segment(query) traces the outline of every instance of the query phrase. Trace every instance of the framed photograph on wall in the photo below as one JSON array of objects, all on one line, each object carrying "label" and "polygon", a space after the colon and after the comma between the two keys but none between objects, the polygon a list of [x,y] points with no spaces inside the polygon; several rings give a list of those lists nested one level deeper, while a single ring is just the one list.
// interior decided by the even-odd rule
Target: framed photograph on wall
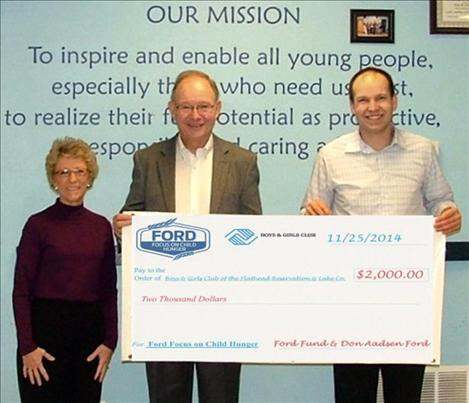
[{"label": "framed photograph on wall", "polygon": [[469,1],[453,0],[429,0],[430,10],[430,34],[469,34]]},{"label": "framed photograph on wall", "polygon": [[350,42],[375,42],[394,43],[394,10],[358,9],[350,9]]}]

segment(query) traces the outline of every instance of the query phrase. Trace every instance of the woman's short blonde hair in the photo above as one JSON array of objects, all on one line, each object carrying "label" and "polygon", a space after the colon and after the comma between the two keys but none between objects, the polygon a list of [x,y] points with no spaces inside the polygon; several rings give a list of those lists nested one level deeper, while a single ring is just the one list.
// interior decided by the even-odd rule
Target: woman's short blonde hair
[{"label": "woman's short blonde hair", "polygon": [[89,175],[89,188],[93,185],[94,181],[98,175],[99,169],[95,152],[90,147],[86,142],[79,138],[65,137],[54,140],[50,150],[47,155],[45,164],[47,177],[50,186],[54,189],[55,187],[53,179],[57,162],[63,156],[75,158],[81,158],[86,164]]}]

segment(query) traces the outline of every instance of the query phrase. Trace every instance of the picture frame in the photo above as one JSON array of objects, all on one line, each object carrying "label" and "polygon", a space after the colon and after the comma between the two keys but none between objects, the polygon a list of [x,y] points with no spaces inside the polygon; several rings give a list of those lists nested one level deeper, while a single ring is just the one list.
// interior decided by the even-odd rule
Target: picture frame
[{"label": "picture frame", "polygon": [[394,10],[376,9],[350,9],[350,42],[367,42],[371,43],[375,42],[382,43],[394,43]]},{"label": "picture frame", "polygon": [[429,0],[430,16],[430,34],[469,34],[469,2],[457,0]]}]

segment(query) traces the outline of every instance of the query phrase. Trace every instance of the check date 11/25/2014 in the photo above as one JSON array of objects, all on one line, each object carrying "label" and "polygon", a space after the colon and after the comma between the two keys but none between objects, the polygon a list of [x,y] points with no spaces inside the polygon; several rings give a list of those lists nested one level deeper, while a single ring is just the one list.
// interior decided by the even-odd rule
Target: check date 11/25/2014
[{"label": "check date 11/25/2014", "polygon": [[399,243],[403,240],[401,233],[384,233],[370,232],[362,233],[347,232],[343,233],[331,233],[327,234],[327,242],[333,244],[395,244]]}]

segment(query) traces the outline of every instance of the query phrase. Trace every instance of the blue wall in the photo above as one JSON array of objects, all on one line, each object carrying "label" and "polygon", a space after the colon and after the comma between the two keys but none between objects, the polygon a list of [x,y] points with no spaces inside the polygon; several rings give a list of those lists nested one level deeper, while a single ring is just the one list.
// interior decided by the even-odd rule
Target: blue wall
[{"label": "blue wall", "polygon": [[[207,71],[221,84],[225,112],[216,128],[217,134],[258,152],[261,172],[261,190],[265,214],[297,214],[318,145],[351,130],[347,96],[339,91],[357,69],[372,59],[391,73],[400,89],[400,123],[439,142],[441,162],[464,216],[469,216],[468,156],[469,152],[469,37],[460,35],[429,35],[429,5],[427,1],[388,1],[171,2],[114,1],[1,1],[1,309],[1,402],[18,402],[15,369],[16,343],[11,304],[11,293],[16,246],[27,217],[52,203],[55,195],[48,190],[44,169],[44,159],[53,139],[66,135],[79,136],[94,144],[98,154],[101,171],[94,188],[87,197],[87,207],[110,217],[121,207],[129,186],[133,151],[145,144],[173,135],[176,130],[164,113],[169,96],[166,83],[182,70],[195,68]],[[329,402],[333,400],[331,366],[248,365],[243,368],[241,402]],[[442,365],[469,364],[468,316],[469,262],[447,263],[442,346]],[[120,364],[120,351],[116,351],[113,364],[104,386],[103,399],[109,402],[144,402],[147,398],[143,364]],[[395,43],[350,43],[350,9],[389,9],[395,11]],[[93,124],[62,124],[56,119],[68,109],[81,113],[95,114]],[[136,112],[153,113],[152,122],[116,122],[117,108],[126,113]],[[150,86],[145,93],[138,89],[128,94],[117,94],[116,83],[128,78]],[[65,82],[88,85],[88,93],[71,95]],[[136,57],[143,51],[156,51],[159,57],[157,62],[145,63]],[[85,52],[79,63],[69,63],[61,57],[68,51]],[[102,93],[111,85],[114,94],[95,94],[91,82],[103,82]],[[104,60],[103,50],[120,52],[120,60]],[[466,225],[452,240],[469,240],[469,231]],[[269,61],[263,57],[271,48],[278,49],[279,58]],[[245,122],[239,114],[257,112],[253,123]],[[290,83],[289,93],[282,94],[278,87]],[[87,58],[91,51],[95,60],[100,57],[101,63],[90,62]],[[296,87],[300,83],[307,83],[303,95]],[[206,60],[193,63],[194,52]],[[184,12],[180,22],[172,22],[180,16],[180,6]],[[233,21],[228,13],[237,9]]]}]

